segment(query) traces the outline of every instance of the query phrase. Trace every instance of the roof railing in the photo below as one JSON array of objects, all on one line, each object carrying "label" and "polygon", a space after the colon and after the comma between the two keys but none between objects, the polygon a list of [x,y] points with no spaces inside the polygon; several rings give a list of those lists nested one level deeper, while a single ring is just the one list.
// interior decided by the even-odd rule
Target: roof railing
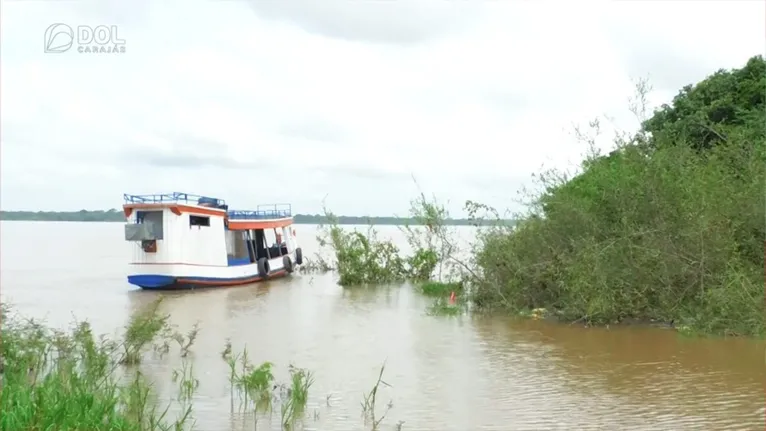
[{"label": "roof railing", "polygon": [[287,218],[292,216],[291,204],[266,204],[262,205],[258,205],[256,210],[232,210],[228,211],[228,218],[232,220],[255,220],[272,219]]},{"label": "roof railing", "polygon": [[226,207],[226,203],[225,200],[216,198],[180,192],[173,192],[169,193],[151,194],[140,195],[124,194],[124,199],[126,203],[174,203],[183,202],[195,205],[210,206],[220,208]]}]

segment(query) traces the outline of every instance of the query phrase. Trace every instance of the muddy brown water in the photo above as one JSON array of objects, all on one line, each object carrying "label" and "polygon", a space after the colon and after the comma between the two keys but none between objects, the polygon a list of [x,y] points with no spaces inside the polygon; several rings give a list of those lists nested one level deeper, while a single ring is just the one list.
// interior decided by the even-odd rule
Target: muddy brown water
[{"label": "muddy brown water", "polygon": [[[299,276],[235,288],[167,293],[136,290],[124,281],[127,255],[120,223],[68,223],[2,222],[0,229],[0,296],[26,315],[46,319],[51,325],[64,326],[75,318],[88,318],[99,332],[115,333],[136,309],[162,295],[175,324],[184,330],[199,321],[202,328],[192,354],[195,374],[201,383],[195,399],[196,428],[203,431],[253,429],[252,417],[231,410],[228,369],[219,355],[228,337],[236,349],[247,346],[254,362],[271,361],[276,365],[278,380],[286,379],[288,363],[313,370],[316,374],[304,430],[364,430],[360,401],[376,379],[379,368],[386,360],[385,380],[393,387],[382,389],[380,410],[390,401],[393,406],[379,429],[392,431],[401,420],[403,430],[688,430],[764,430],[765,379],[764,342],[744,339],[700,339],[679,337],[673,330],[635,327],[593,328],[493,317],[432,317],[424,312],[430,301],[404,286],[371,290],[344,290],[336,285],[333,275]],[[163,359],[149,358],[142,367],[154,378],[162,394],[172,393],[171,371],[181,363],[176,354]],[[299,225],[297,231],[306,255],[316,251],[315,226]],[[394,227],[380,227],[381,233],[401,242],[402,236]],[[461,236],[471,238],[471,228],[459,229]],[[273,427],[278,423],[279,411],[274,412]],[[270,428],[262,419],[257,429]]]}]

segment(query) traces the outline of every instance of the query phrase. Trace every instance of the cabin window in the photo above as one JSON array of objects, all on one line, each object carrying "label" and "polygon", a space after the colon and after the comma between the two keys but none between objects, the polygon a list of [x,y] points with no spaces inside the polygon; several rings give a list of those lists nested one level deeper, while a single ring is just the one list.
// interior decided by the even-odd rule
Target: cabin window
[{"label": "cabin window", "polygon": [[163,211],[159,210],[152,211],[136,211],[135,224],[142,224],[148,222],[160,225],[162,225],[163,219]]},{"label": "cabin window", "polygon": [[164,238],[163,227],[163,210],[147,211],[143,210],[135,212],[135,218],[133,223],[129,222],[125,224],[125,239],[129,241],[154,240],[161,240]]},{"label": "cabin window", "polygon": [[154,225],[159,229],[162,229],[162,210],[157,211],[136,211],[136,224],[143,224],[150,223]]},{"label": "cabin window", "polygon": [[210,218],[208,217],[202,216],[190,215],[189,218],[190,222],[190,226],[210,226]]}]

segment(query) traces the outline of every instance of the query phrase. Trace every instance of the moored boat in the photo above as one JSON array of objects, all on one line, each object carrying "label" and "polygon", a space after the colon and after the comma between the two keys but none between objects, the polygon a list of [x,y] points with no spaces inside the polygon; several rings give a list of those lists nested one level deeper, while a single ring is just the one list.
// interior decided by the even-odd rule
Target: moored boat
[{"label": "moored boat", "polygon": [[232,286],[251,283],[292,273],[296,266],[303,264],[302,249],[297,245],[290,204],[259,205],[255,210],[231,210],[223,199],[175,192],[164,194],[140,195],[125,194],[123,209],[126,217],[125,240],[131,243],[131,257],[129,265],[128,282],[144,289],[160,289]]}]

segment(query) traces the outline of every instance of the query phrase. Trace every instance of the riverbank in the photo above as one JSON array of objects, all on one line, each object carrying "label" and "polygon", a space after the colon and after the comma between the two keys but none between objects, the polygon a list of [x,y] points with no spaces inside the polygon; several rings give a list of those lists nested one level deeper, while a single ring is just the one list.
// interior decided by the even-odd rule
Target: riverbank
[{"label": "riverbank", "polygon": [[[518,309],[545,308],[567,320],[601,324],[625,321],[666,321],[697,332],[724,335],[764,336],[766,329],[764,322],[763,249],[766,233],[763,185],[766,181],[766,121],[763,89],[766,85],[766,64],[761,56],[752,58],[742,69],[718,72],[692,87],[684,88],[670,105],[665,105],[646,120],[638,134],[619,139],[610,155],[591,154],[583,163],[581,173],[567,182],[558,174],[540,177],[542,194],[533,197],[533,207],[512,231],[502,227],[484,230],[474,255],[477,266],[474,299],[479,307]],[[698,118],[706,118],[707,124],[698,125]],[[636,100],[646,100],[646,94],[639,94]]]}]

